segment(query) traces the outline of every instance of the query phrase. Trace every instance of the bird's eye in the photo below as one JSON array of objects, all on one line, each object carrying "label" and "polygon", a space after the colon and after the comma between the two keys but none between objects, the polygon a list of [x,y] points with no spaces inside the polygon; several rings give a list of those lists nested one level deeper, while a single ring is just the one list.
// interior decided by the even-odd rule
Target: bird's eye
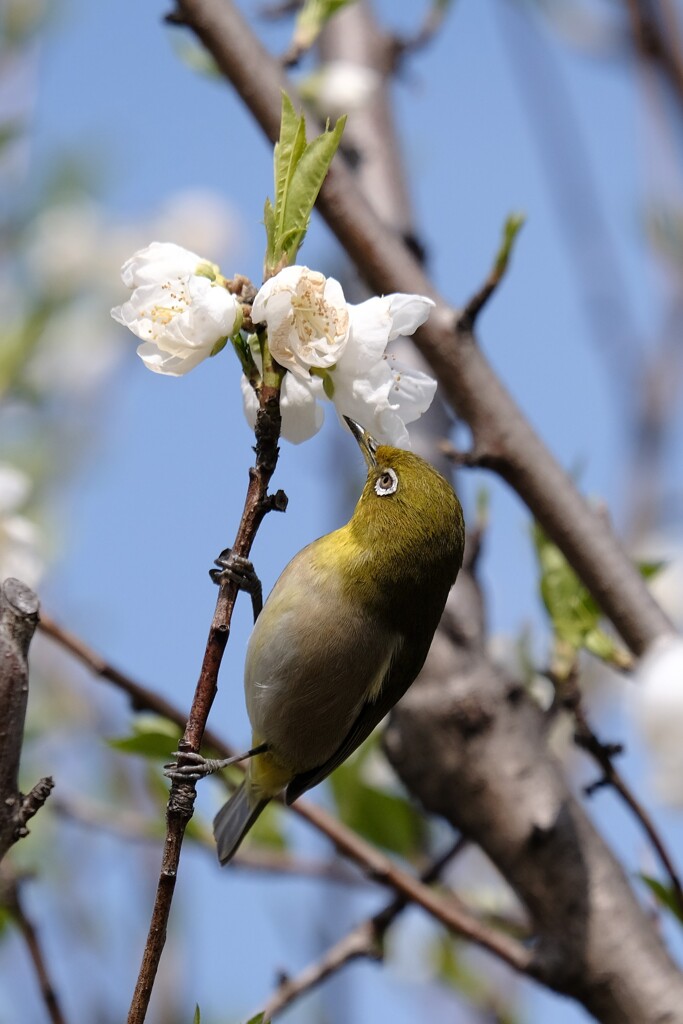
[{"label": "bird's eye", "polygon": [[384,496],[393,494],[397,490],[398,484],[398,479],[394,469],[385,469],[375,482],[375,491],[378,496]]}]

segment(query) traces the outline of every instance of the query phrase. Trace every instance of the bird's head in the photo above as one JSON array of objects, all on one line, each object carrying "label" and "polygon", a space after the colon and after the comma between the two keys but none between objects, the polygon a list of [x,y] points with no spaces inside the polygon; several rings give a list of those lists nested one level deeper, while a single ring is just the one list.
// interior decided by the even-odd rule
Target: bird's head
[{"label": "bird's head", "polygon": [[452,583],[461,564],[464,544],[464,526],[461,506],[453,488],[428,462],[411,452],[380,444],[362,427],[348,417],[344,418],[364,455],[368,468],[368,476],[350,524],[387,567],[398,572],[409,570],[411,574],[432,571],[444,573]]}]

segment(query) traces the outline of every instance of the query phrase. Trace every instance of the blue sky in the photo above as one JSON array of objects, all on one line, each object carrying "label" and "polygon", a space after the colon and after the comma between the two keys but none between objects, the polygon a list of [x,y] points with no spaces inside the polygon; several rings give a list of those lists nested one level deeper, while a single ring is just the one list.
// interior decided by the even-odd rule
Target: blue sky
[{"label": "blue sky", "polygon": [[[613,388],[620,371],[597,352],[546,172],[510,62],[510,43],[526,54],[530,38],[512,3],[460,1],[433,46],[415,57],[394,92],[417,216],[437,285],[455,304],[466,300],[486,276],[507,213],[521,209],[527,216],[508,278],[480,320],[480,341],[498,372],[562,464],[579,475],[585,493],[606,501],[620,524],[624,487],[625,440]],[[216,596],[206,573],[215,555],[231,541],[239,518],[251,452],[251,436],[242,416],[236,363],[227,352],[178,381],[149,374],[135,356],[132,338],[122,336],[123,360],[84,431],[97,436],[82,467],[61,500],[62,556],[49,581],[45,606],[114,662],[186,706],[190,700]],[[175,54],[173,32],[160,23],[168,3],[97,4],[74,0],[62,8],[40,52],[31,158],[34,173],[62,151],[86,153],[101,175],[100,195],[111,221],[146,218],[174,192],[191,187],[215,189],[232,203],[239,234],[228,252],[203,254],[220,261],[225,273],[241,272],[259,281],[264,242],[261,212],[272,182],[271,150],[231,90],[188,69]],[[218,871],[205,854],[189,849],[184,860],[175,916],[185,931],[166,960],[181,973],[188,1021],[196,999],[217,1022],[250,1012],[270,989],[276,967],[300,968],[329,941],[328,910],[350,923],[376,904],[376,897],[352,898],[308,882],[292,883]],[[641,335],[656,319],[664,288],[646,255],[642,235],[642,186],[651,174],[642,150],[644,112],[626,61],[596,59],[542,33],[541,39],[566,86],[587,152],[594,184],[626,284],[634,334]],[[287,517],[268,516],[255,546],[254,560],[267,590],[295,550],[340,523],[337,424],[329,413],[323,434],[299,448],[284,444],[276,481],[291,498]],[[490,477],[475,473],[460,482],[467,511],[479,486],[490,488],[492,524],[483,568],[492,632],[516,634],[529,623],[542,631],[527,513],[516,497]],[[389,1000],[397,1024],[420,1019],[421,987],[367,965],[354,968],[331,989],[337,1000],[346,981],[353,982],[349,1015],[334,1017],[332,996],[321,996],[328,1020],[366,1021]],[[241,692],[242,658],[251,620],[247,601],[238,608],[212,721],[238,747],[249,737]],[[325,272],[336,260],[326,228],[315,218],[301,259]],[[578,1022],[585,1015],[552,997],[533,997],[523,1020]],[[116,941],[118,972],[109,982],[112,1007],[121,1017],[132,985],[130,961]],[[125,949],[141,947],[151,889],[140,886],[141,920],[126,921]],[[417,5],[403,1],[378,5],[400,23],[410,24]],[[125,898],[125,876],[108,880],[109,901]],[[209,814],[216,805],[218,792],[206,783],[199,804]],[[125,725],[125,708],[115,695],[105,697],[109,711]],[[257,28],[280,51],[286,43],[282,30]],[[638,839],[622,821],[624,841],[635,855]],[[324,852],[324,845],[306,833],[305,847]],[[69,1008],[74,1024],[84,1021],[74,1000]],[[59,969],[67,987],[74,980],[67,966]],[[300,1008],[291,1021],[316,1019]],[[158,852],[149,852],[150,886]],[[435,1016],[444,996],[431,992]],[[113,330],[103,308],[102,332]],[[359,459],[348,438],[349,459]],[[672,470],[681,451],[670,452]]]}]

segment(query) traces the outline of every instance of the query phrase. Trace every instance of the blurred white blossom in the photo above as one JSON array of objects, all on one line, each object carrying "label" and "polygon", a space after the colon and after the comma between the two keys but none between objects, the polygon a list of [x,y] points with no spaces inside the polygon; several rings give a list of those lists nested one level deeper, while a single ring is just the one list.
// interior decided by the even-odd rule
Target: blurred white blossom
[{"label": "blurred white blossom", "polygon": [[[412,334],[428,317],[434,302],[424,296],[398,294],[372,298],[358,305],[346,303],[340,283],[301,266],[287,267],[263,286],[255,301],[252,320],[266,323],[272,354],[296,376],[296,383],[286,374],[283,384],[282,435],[295,444],[308,439],[321,427],[323,417],[317,403],[325,399],[333,402],[339,414],[354,417],[380,441],[404,447],[410,445],[406,425],[421,416],[433,401],[437,383],[426,374],[401,365],[386,349],[389,342],[398,337]],[[247,419],[253,426],[257,408],[256,397],[244,378],[242,388]]]},{"label": "blurred white blossom", "polygon": [[126,253],[135,250],[149,237],[163,237],[172,238],[180,245],[196,252],[209,252],[223,255],[236,247],[240,230],[234,207],[219,194],[208,189],[188,189],[173,194],[149,224],[138,226],[138,232],[144,227],[145,234],[136,243],[125,248],[118,254],[116,265],[120,264]]},{"label": "blurred white blossom", "polygon": [[680,544],[673,544],[669,543],[665,549],[660,549],[659,556],[664,563],[661,569],[650,582],[650,590],[657,601],[670,617],[677,629],[683,630],[683,549]]},{"label": "blurred white blossom", "polygon": [[40,552],[42,545],[42,536],[37,526],[19,511],[26,501],[31,491],[31,484],[28,476],[16,467],[7,463],[0,463],[0,581],[10,577],[19,579],[30,587],[36,587],[44,571],[44,562]]},{"label": "blurred white blossom", "polygon": [[640,662],[636,674],[636,689],[632,699],[633,717],[651,751],[653,766],[653,784],[660,798],[670,804],[683,805],[683,637],[671,635],[659,639],[646,653]]},{"label": "blurred white blossom", "polygon": [[59,308],[49,319],[27,364],[25,372],[27,382],[36,390],[47,395],[66,395],[85,400],[90,399],[120,361],[123,349],[113,331],[102,330],[102,307],[97,298],[90,295]]},{"label": "blurred white blossom", "polygon": [[225,339],[238,330],[241,319],[241,305],[235,297],[227,291],[215,265],[192,252],[172,243],[153,242],[126,261],[121,270],[122,281],[133,292],[128,301],[111,310],[112,318],[129,328],[142,342],[136,351],[149,370],[172,376],[183,375],[214,353]]},{"label": "blurred white blossom", "polygon": [[85,287],[92,279],[94,266],[97,262],[106,228],[101,207],[92,200],[82,198],[77,200],[61,203],[46,207],[33,222],[26,241],[26,259],[32,275],[43,289],[61,294]]},{"label": "blurred white blossom", "polygon": [[364,107],[380,86],[382,79],[378,71],[365,65],[343,60],[335,60],[324,64],[300,83],[300,91],[303,98],[311,102],[322,116],[337,117]]}]

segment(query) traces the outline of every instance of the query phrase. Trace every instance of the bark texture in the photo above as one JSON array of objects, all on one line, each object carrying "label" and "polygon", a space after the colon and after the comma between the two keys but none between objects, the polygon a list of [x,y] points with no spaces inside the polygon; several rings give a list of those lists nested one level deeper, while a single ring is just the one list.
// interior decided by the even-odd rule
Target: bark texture
[{"label": "bark texture", "polygon": [[678,1024],[683,1021],[683,978],[665,948],[651,918],[639,904],[620,865],[569,788],[559,763],[547,747],[547,719],[517,681],[510,679],[488,659],[484,642],[484,618],[481,594],[472,576],[463,571],[450,597],[444,618],[421,676],[394,711],[385,738],[386,753],[405,784],[428,811],[442,816],[485,851],[527,908],[535,938],[533,961],[528,972],[550,987],[581,1002],[593,1016],[606,1024]]}]

